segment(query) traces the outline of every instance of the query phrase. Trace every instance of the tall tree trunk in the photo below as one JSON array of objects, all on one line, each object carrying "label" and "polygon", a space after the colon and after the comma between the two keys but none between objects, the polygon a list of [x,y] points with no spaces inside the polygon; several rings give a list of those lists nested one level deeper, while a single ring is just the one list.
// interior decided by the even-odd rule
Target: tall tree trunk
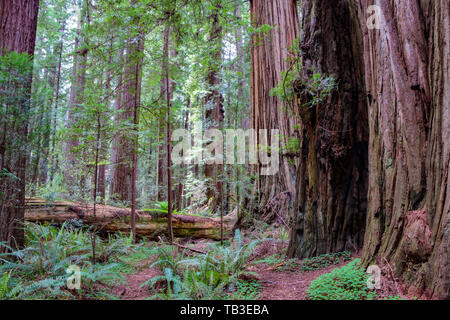
[{"label": "tall tree trunk", "polygon": [[64,181],[69,188],[77,184],[84,184],[83,174],[79,182],[74,179],[77,164],[76,149],[79,144],[78,138],[76,134],[69,131],[77,125],[78,116],[77,113],[79,113],[83,103],[83,96],[86,85],[86,77],[87,59],[88,51],[86,47],[86,39],[83,30],[88,18],[86,16],[88,3],[84,0],[83,0],[78,28],[79,28],[75,41],[72,75],[72,84],[70,93],[66,127],[68,128],[70,137],[66,144],[65,154],[67,167],[64,171]]},{"label": "tall tree trunk", "polygon": [[[27,157],[28,152],[27,147],[28,116],[30,104],[32,77],[32,65],[31,62],[27,74],[12,74],[9,83],[13,86],[1,85],[0,89],[2,98],[9,95],[15,100],[8,103],[0,103],[6,107],[0,120],[0,127],[9,135],[2,135],[0,145],[0,241],[13,248],[21,248],[24,244],[24,237],[23,224],[24,220],[25,180]],[[39,5],[39,0],[19,0],[15,1],[5,0],[0,0],[0,56],[11,52],[26,53],[32,58],[34,53]],[[19,108],[13,108],[9,103],[12,103]],[[25,80],[18,82],[20,77]],[[5,251],[3,246],[0,251]]]},{"label": "tall tree trunk", "polygon": [[[297,189],[296,198],[297,218],[291,236],[288,254],[292,257],[309,257],[332,252],[360,249],[363,244],[367,202],[368,166],[368,126],[366,96],[364,84],[362,53],[362,37],[357,35],[360,27],[354,24],[355,11],[350,8],[348,1],[329,1],[305,0],[302,4],[302,37],[300,44],[303,66],[301,78],[295,88],[298,95],[302,121],[302,143],[301,158],[297,173]],[[317,73],[334,77],[337,85],[325,102],[311,108],[303,105],[311,99],[306,88],[303,84]]]},{"label": "tall tree trunk", "polygon": [[[183,205],[184,182],[181,178],[177,188],[176,197],[176,210],[180,212],[182,211]],[[189,97],[186,106],[185,116],[184,123],[184,128],[187,132],[189,129],[189,123],[190,107],[191,103]],[[183,162],[180,165],[180,170],[183,175],[186,169],[186,168]]]},{"label": "tall tree trunk", "polygon": [[[299,20],[296,0],[276,0],[270,1],[254,0],[250,2],[251,19],[253,27],[257,28],[267,25],[272,27],[268,35],[258,32],[252,36],[251,59],[250,118],[251,128],[256,130],[257,138],[256,145],[267,145],[259,134],[259,129],[267,129],[267,140],[270,145],[272,129],[279,130],[281,146],[285,144],[290,137],[295,137],[295,125],[299,123],[299,119],[286,111],[287,106],[283,104],[279,98],[270,94],[271,90],[282,82],[282,73],[288,70],[290,66],[287,60],[289,55],[289,47],[292,46],[299,33]],[[295,168],[289,164],[289,159],[285,158],[280,160],[280,167],[277,175],[261,176],[262,165],[258,165],[254,170],[259,177],[256,183],[256,193],[257,200],[256,207],[262,212],[268,202],[278,196],[287,192],[292,200],[295,193]],[[286,211],[293,212],[291,200],[289,204],[285,204]],[[277,212],[266,212],[270,219],[277,216]]]},{"label": "tall tree trunk", "polygon": [[[158,132],[158,140],[159,144],[158,153],[158,158],[157,162],[158,166],[157,171],[157,201],[167,201],[167,181],[167,140],[164,138],[166,134],[166,130],[167,122],[166,124],[167,113],[159,113]],[[162,36],[163,36],[163,48],[162,52],[163,62],[161,68],[161,88],[160,86],[161,97],[167,99],[167,91],[165,63],[169,60],[169,56],[170,54],[169,49],[170,27],[165,24]]]},{"label": "tall tree trunk", "polygon": [[[220,72],[222,57],[221,51],[222,43],[222,27],[219,20],[219,12],[221,5],[217,3],[209,18],[211,22],[211,29],[209,37],[209,41],[212,46],[210,53],[210,57],[209,68],[207,78],[207,82],[210,87],[210,92],[205,99],[205,110],[206,130],[211,129],[220,129],[223,127],[224,115],[223,98],[219,91],[219,87],[221,83]],[[220,164],[205,164],[204,169],[205,177],[210,180],[207,183],[206,196],[208,200],[213,199],[210,210],[214,212],[220,207],[223,190],[223,178],[219,177],[219,173],[223,172],[224,166]]]},{"label": "tall tree trunk", "polygon": [[[120,182],[115,178],[116,172],[119,168],[118,158],[118,154],[120,149],[120,142],[117,136],[115,135],[112,141],[111,155],[110,178],[110,187],[109,189],[110,199],[114,199],[118,196],[113,193],[119,187],[115,185]],[[118,62],[122,71],[118,72],[117,80],[117,84],[115,94],[114,109],[115,113],[114,118],[115,123],[119,123],[121,120],[121,116],[119,113],[121,109],[122,101],[122,92],[124,87],[123,82],[123,67],[124,53],[125,49],[120,49],[118,55]]]},{"label": "tall tree trunk", "polygon": [[171,168],[171,123],[171,90],[170,79],[169,56],[169,33],[170,27],[168,21],[166,23],[163,41],[163,54],[164,52],[163,59],[162,68],[164,76],[165,84],[165,96],[167,105],[166,124],[166,154],[167,158],[166,167],[167,186],[168,218],[168,232],[169,242],[172,243],[174,239],[172,221],[172,213],[173,207],[172,203],[173,197],[172,189]]},{"label": "tall tree trunk", "polygon": [[56,83],[54,103],[52,125],[51,152],[50,150],[51,155],[50,166],[51,164],[50,173],[50,177],[49,179],[51,183],[53,183],[54,175],[57,169],[58,158],[56,155],[56,132],[58,120],[58,112],[61,81],[62,57],[63,53],[64,43],[64,36],[66,24],[65,20],[62,24],[61,36],[60,41],[58,47],[58,62],[56,79]]},{"label": "tall tree trunk", "polygon": [[365,80],[370,99],[369,114],[370,140],[369,157],[369,204],[363,255],[364,264],[389,262],[397,276],[410,285],[411,291],[418,295],[422,293],[435,298],[449,298],[450,273],[448,248],[449,240],[450,181],[449,176],[450,150],[450,2],[446,0],[402,1],[376,1],[381,13],[380,30],[369,30],[366,26],[366,13],[369,6],[375,4],[370,0],[361,0],[362,8],[361,17],[364,35]]},{"label": "tall tree trunk", "polygon": [[[111,80],[111,68],[109,67],[112,63],[112,52],[114,41],[113,37],[110,42],[108,64],[108,70],[106,76],[106,80],[104,90],[104,102],[108,110],[110,109],[110,102]],[[100,203],[104,204],[106,196],[106,164],[101,164],[98,169],[97,188],[97,193],[100,198]],[[108,145],[106,141],[104,136],[101,136],[100,151],[101,159],[104,160],[106,159]]]},{"label": "tall tree trunk", "polygon": [[[136,105],[138,109],[140,104],[143,52],[144,41],[141,34],[137,34],[138,39],[129,39],[127,47],[126,60],[121,101],[120,108],[121,112],[118,116],[123,121],[127,121],[135,127],[138,119],[135,113]],[[133,194],[132,189],[134,155],[137,151],[137,147],[135,139],[134,128],[132,135],[127,131],[123,131],[115,137],[115,160],[111,193],[116,200],[127,202],[131,202]]]},{"label": "tall tree trunk", "polygon": [[[157,166],[158,164],[157,172],[158,194],[158,201],[168,201],[167,194],[168,196],[167,188],[168,184],[167,169],[167,162],[168,164],[167,153],[167,113],[159,114],[158,125],[158,133],[159,145]],[[161,97],[165,99],[165,102],[172,99],[173,93],[175,89],[175,82],[170,77],[170,71],[169,74],[169,89],[167,89],[166,70],[169,66],[169,61],[170,57],[175,57],[178,53],[171,40],[170,41],[171,33],[171,26],[165,25],[163,32],[163,62],[161,68],[161,82],[160,91]],[[165,45],[167,40],[167,46]]]}]

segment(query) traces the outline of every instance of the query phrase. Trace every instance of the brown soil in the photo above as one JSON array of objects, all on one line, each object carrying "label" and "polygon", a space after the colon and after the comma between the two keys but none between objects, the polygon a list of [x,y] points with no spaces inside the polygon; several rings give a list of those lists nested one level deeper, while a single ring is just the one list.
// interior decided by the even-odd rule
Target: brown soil
[{"label": "brown soil", "polygon": [[114,288],[112,294],[118,298],[122,300],[144,300],[148,298],[151,294],[147,287],[140,287],[144,282],[149,280],[157,276],[161,275],[161,271],[154,267],[152,268],[148,267],[148,262],[144,262],[147,266],[137,273],[136,274],[128,275],[125,284],[122,284]]},{"label": "brown soil", "polygon": [[304,273],[300,272],[278,271],[272,269],[264,265],[258,266],[255,272],[259,274],[258,280],[263,286],[263,290],[260,299],[265,300],[306,300],[305,295],[308,288],[313,280],[322,275],[330,272],[336,268],[340,268],[349,262],[345,262],[338,265],[334,265],[320,270]]},{"label": "brown soil", "polygon": [[[306,291],[313,280],[322,275],[347,264],[349,262],[344,262],[338,265],[334,265],[320,270],[305,273],[289,271],[279,271],[275,270],[276,266],[261,264],[251,266],[248,270],[259,274],[256,278],[263,286],[263,290],[260,296],[261,300],[305,300]],[[143,263],[141,272],[127,276],[126,283],[114,288],[113,295],[122,300],[143,300],[149,297],[151,294],[146,287],[140,288],[142,283],[156,276],[161,275],[161,271],[156,268],[149,268],[150,263]],[[251,260],[256,260],[280,251],[288,244],[278,241],[266,241],[261,244],[255,249],[255,253]],[[207,249],[207,245],[208,241],[193,242],[196,249]],[[190,252],[185,252],[185,254],[190,254]]]}]

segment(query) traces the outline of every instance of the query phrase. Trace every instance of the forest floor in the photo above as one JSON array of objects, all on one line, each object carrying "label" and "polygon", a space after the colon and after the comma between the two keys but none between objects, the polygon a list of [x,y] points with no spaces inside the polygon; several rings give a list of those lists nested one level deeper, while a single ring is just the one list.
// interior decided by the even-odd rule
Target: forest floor
[{"label": "forest floor", "polygon": [[[283,271],[283,263],[278,263],[273,259],[274,253],[281,252],[287,247],[287,242],[273,241],[266,241],[256,248],[254,258],[247,270],[257,274],[254,279],[261,285],[261,291],[257,298],[261,300],[306,300],[306,292],[312,281],[324,274],[328,273],[349,263],[348,261],[322,268],[323,269],[307,272],[301,272],[294,267],[290,267]],[[140,263],[139,272],[127,275],[126,280],[123,284],[119,285],[113,289],[112,295],[117,298],[123,300],[146,300],[149,296],[149,292],[147,287],[140,287],[142,283],[154,277],[161,275],[161,271],[156,267],[150,267],[152,261],[145,260]],[[200,250],[204,248],[204,243],[195,248]],[[265,259],[267,262],[257,262]]]},{"label": "forest floor", "polygon": [[[258,280],[262,285],[262,291],[259,297],[262,300],[306,300],[305,295],[306,291],[313,280],[322,275],[330,272],[336,268],[340,268],[349,262],[345,262],[338,265],[334,265],[317,271],[303,273],[299,272],[285,271],[278,271],[264,265],[259,266],[251,270],[258,274]],[[146,300],[149,296],[148,289],[144,287],[140,287],[142,283],[162,273],[155,267],[152,268],[147,268],[135,274],[128,275],[125,283],[118,286],[113,290],[113,295],[119,299],[124,300]]]},{"label": "forest floor", "polygon": [[259,275],[258,280],[263,285],[263,289],[259,299],[264,300],[306,300],[305,294],[312,281],[322,275],[330,272],[336,268],[340,268],[349,262],[345,262],[338,265],[334,265],[320,270],[308,272],[298,272],[273,270],[271,267],[261,266],[255,272]]}]

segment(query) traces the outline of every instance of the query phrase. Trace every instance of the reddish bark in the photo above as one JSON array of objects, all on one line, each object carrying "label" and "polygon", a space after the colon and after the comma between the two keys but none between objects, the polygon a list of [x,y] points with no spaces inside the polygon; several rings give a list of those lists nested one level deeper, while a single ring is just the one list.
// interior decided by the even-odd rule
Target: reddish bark
[{"label": "reddish bark", "polygon": [[[282,73],[288,70],[290,66],[287,60],[289,55],[289,49],[293,44],[299,33],[299,20],[296,0],[275,0],[270,2],[262,0],[254,0],[250,2],[251,19],[253,27],[258,28],[264,25],[268,25],[272,27],[271,31],[266,35],[259,32],[252,36],[251,59],[250,115],[251,119],[251,128],[256,130],[257,136],[257,146],[266,144],[259,134],[259,129],[268,129],[267,142],[271,141],[271,129],[278,129],[281,136],[280,144],[285,145],[288,139],[292,137],[298,138],[294,126],[300,123],[297,115],[290,114],[296,110],[287,110],[288,106],[277,97],[270,94],[272,89],[279,85],[283,81]],[[256,208],[264,208],[268,202],[279,194],[288,191],[290,195],[290,199],[294,199],[295,187],[294,166],[290,165],[287,158],[282,158],[280,162],[280,167],[277,175],[265,176],[260,176],[256,186],[256,204],[249,207]],[[291,202],[284,205],[285,210],[291,213],[293,208]],[[261,165],[254,167],[255,175],[260,175]],[[276,216],[276,212],[272,212],[272,218]]]},{"label": "reddish bark", "polygon": [[[303,36],[300,42],[303,66],[302,77],[296,89],[298,95],[302,119],[302,146],[300,164],[297,171],[297,185],[296,204],[297,214],[296,225],[292,232],[289,252],[289,256],[308,257],[333,252],[348,250],[358,250],[363,244],[366,215],[368,173],[367,169],[368,155],[368,126],[366,96],[364,84],[362,53],[362,38],[358,37],[359,25],[354,23],[352,10],[347,1],[335,1],[332,5],[325,1],[302,1]],[[311,108],[303,105],[312,98],[302,85],[316,73],[336,78],[337,87],[325,101]]]},{"label": "reddish bark", "polygon": [[[14,248],[23,248],[24,234],[23,230],[25,191],[25,176],[28,150],[27,149],[28,113],[30,105],[32,74],[30,69],[29,75],[25,75],[26,79],[18,92],[25,93],[18,112],[20,116],[14,117],[14,123],[4,121],[5,119],[0,119],[0,125],[4,133],[0,141],[0,169],[12,173],[18,179],[12,179],[1,175],[0,180],[0,241]],[[13,51],[20,53],[26,53],[32,57],[34,53],[39,5],[39,0],[19,0],[15,1],[5,0],[0,0],[0,56]],[[4,88],[5,92],[15,92],[18,88]],[[12,141],[17,138],[22,140]],[[1,252],[5,248],[0,248]]]},{"label": "reddish bark", "polygon": [[370,30],[366,27],[367,9],[374,1],[360,1],[362,10],[360,14],[363,30],[366,86],[370,97],[369,114],[370,124],[369,175],[369,204],[363,258],[365,264],[388,261],[397,276],[405,281],[415,295],[425,294],[435,298],[448,298],[450,269],[448,250],[449,242],[450,198],[449,194],[450,132],[450,78],[449,74],[450,48],[450,3],[444,0],[428,1],[378,1],[381,11],[381,30]]}]

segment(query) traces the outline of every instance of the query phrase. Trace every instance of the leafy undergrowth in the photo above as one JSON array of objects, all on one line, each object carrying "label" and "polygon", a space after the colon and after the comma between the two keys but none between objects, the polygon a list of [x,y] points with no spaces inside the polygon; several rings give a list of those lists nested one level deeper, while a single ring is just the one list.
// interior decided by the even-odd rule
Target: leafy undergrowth
[{"label": "leafy undergrowth", "polygon": [[158,258],[150,267],[157,267],[162,271],[162,275],[151,279],[142,283],[141,287],[147,287],[151,295],[149,299],[191,299],[195,300],[256,299],[262,287],[255,281],[248,281],[244,279],[255,277],[257,275],[247,270],[248,262],[258,241],[253,241],[245,244],[240,231],[236,230],[234,241],[228,247],[213,243],[209,243],[209,250],[204,254],[199,254],[189,257],[183,252],[179,253],[177,249],[171,246],[162,247],[158,248]]},{"label": "leafy undergrowth", "polygon": [[367,285],[369,276],[360,265],[360,259],[355,259],[344,267],[336,269],[329,273],[320,276],[312,282],[306,293],[307,298],[314,300],[396,300],[401,300],[406,299],[399,296],[380,297],[377,292],[369,289]]},{"label": "leafy undergrowth", "polygon": [[[208,243],[204,254],[199,254],[161,243],[148,243],[132,244],[130,237],[122,235],[109,236],[106,240],[96,236],[96,263],[92,264],[92,232],[82,228],[74,228],[69,224],[64,224],[62,228],[26,223],[25,228],[26,249],[0,254],[0,299],[118,299],[111,293],[118,284],[123,283],[125,275],[138,273],[148,268],[159,268],[159,275],[144,282],[140,285],[148,290],[148,299],[239,300],[258,300],[263,294],[263,284],[258,281],[259,275],[255,273],[255,264],[264,264],[274,271],[298,277],[304,277],[303,273],[320,270],[351,260],[351,254],[347,252],[323,255],[311,259],[297,260],[286,260],[286,251],[278,249],[276,240],[267,242],[269,251],[261,255],[255,253],[265,246],[257,246],[264,240],[245,241],[238,229],[233,240],[225,242],[223,246],[217,243]],[[314,279],[306,292],[306,298],[314,300],[360,300],[381,299],[374,291],[370,291],[367,287],[368,274],[359,265],[359,258],[340,268]],[[72,275],[67,269],[74,265],[80,268],[81,282],[80,289],[67,289],[67,280]],[[396,300],[403,298],[391,296],[383,299]],[[253,261],[257,256],[263,259]]]},{"label": "leafy undergrowth", "polygon": [[264,263],[270,266],[273,266],[274,270],[282,272],[307,272],[324,269],[330,266],[340,264],[340,263],[349,261],[352,259],[350,251],[343,251],[345,252],[334,253],[321,255],[317,257],[309,258],[301,260],[295,259],[286,259],[284,255],[277,253],[269,256],[263,259],[255,261],[254,264]]},{"label": "leafy undergrowth", "polygon": [[370,291],[367,286],[368,273],[367,275],[364,269],[360,267],[360,259],[356,259],[343,267],[336,269],[329,273],[322,275],[312,282],[306,293],[308,298],[312,300],[374,300],[377,296],[376,292]]},{"label": "leafy undergrowth", "polygon": [[[245,243],[238,230],[233,241],[227,241],[223,247],[216,243],[209,243],[207,254],[194,255],[187,251],[180,252],[178,247],[158,243],[132,244],[130,237],[120,235],[110,236],[107,240],[96,236],[96,263],[92,264],[92,232],[82,228],[72,228],[68,223],[59,228],[53,226],[28,223],[25,226],[25,249],[0,254],[0,299],[118,299],[111,294],[112,289],[124,281],[127,274],[135,274],[147,268],[160,268],[162,274],[141,284],[149,289],[150,299],[228,299],[251,300],[257,299],[262,287],[254,278],[255,274],[247,270],[248,262],[258,241]],[[81,284],[80,289],[68,289],[67,283],[73,272],[68,271],[72,265],[80,268]]]},{"label": "leafy undergrowth", "polygon": [[[155,203],[156,208],[145,208],[141,210],[140,211],[148,213],[156,217],[167,217],[168,213],[168,203],[163,201],[159,201]],[[172,214],[175,215],[199,216],[201,216],[202,215],[187,212],[185,211],[178,211],[175,209],[173,209]]]},{"label": "leafy undergrowth", "polygon": [[254,281],[247,281],[239,280],[236,284],[236,288],[234,292],[231,296],[232,301],[233,300],[258,300],[262,291],[263,287],[262,284],[257,281],[253,280]]},{"label": "leafy undergrowth", "polygon": [[[119,257],[130,257],[139,253],[140,247],[132,244],[130,237],[120,235],[110,236],[107,240],[96,237],[96,263],[92,263],[92,233],[83,229],[71,229],[65,224],[60,228],[47,225],[40,225],[28,223],[25,226],[25,239],[26,247],[21,250],[0,254],[0,271],[3,275],[0,284],[0,299],[91,299],[96,298],[100,299],[109,298],[108,289],[124,279],[122,275],[125,270],[125,263]],[[79,289],[68,289],[67,285],[69,278],[74,275],[74,266],[79,268],[81,281]],[[134,272],[131,265],[128,271]]]}]

